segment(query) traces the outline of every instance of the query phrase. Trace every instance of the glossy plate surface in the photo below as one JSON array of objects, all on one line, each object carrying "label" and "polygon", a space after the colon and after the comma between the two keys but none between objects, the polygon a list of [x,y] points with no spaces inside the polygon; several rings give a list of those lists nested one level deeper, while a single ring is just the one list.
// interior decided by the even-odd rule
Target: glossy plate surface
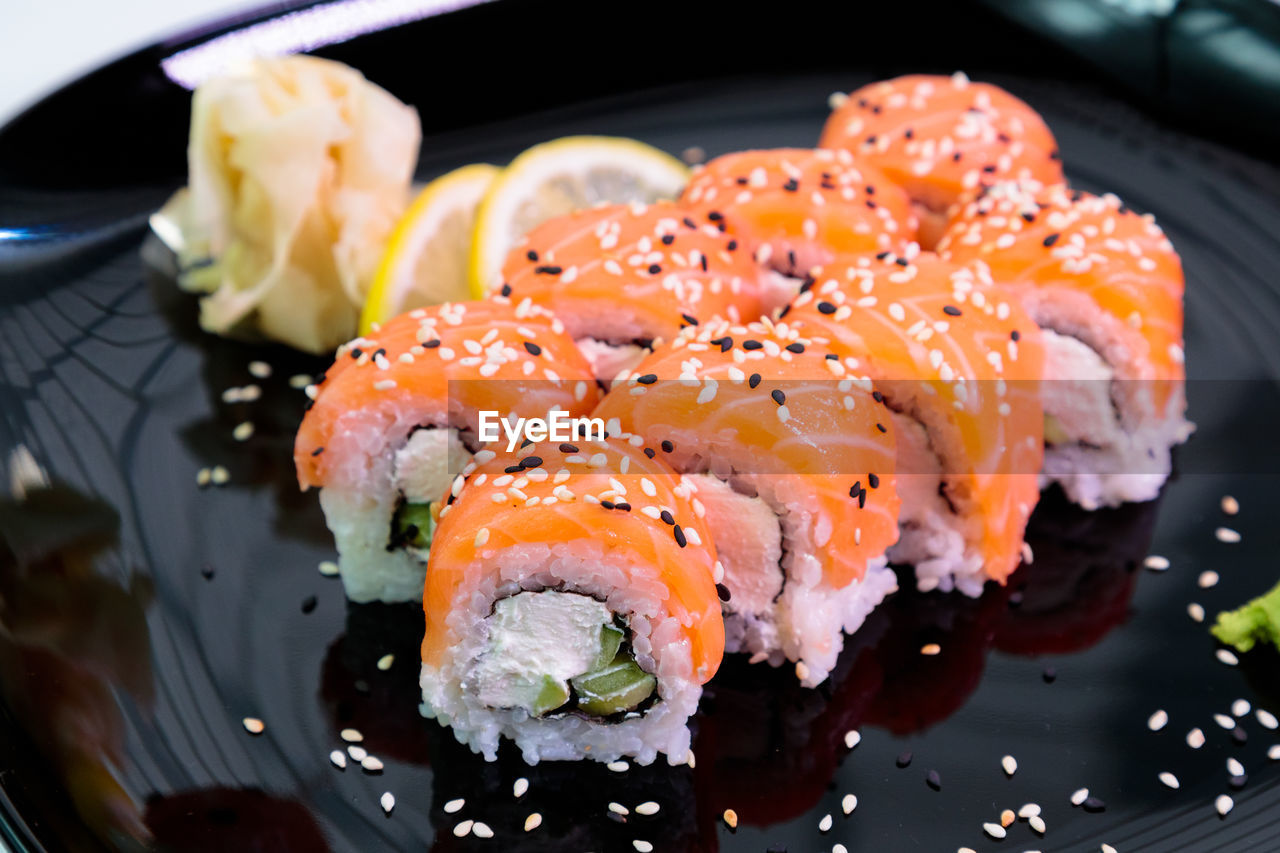
[{"label": "glossy plate surface", "polygon": [[[1188,280],[1186,345],[1195,436],[1177,455],[1178,475],[1157,502],[1086,515],[1050,494],[1033,519],[1034,565],[980,599],[899,594],[850,643],[830,684],[804,692],[783,673],[730,661],[711,686],[696,725],[696,767],[611,770],[592,764],[524,766],[514,754],[486,765],[418,715],[416,646],[423,622],[414,607],[351,606],[316,566],[335,555],[314,495],[297,492],[290,452],[304,397],[288,380],[322,365],[279,348],[238,345],[199,332],[193,300],[175,291],[157,243],[145,233],[145,215],[182,181],[187,95],[156,70],[162,47],[136,55],[67,89],[0,134],[0,451],[25,446],[56,486],[0,506],[0,731],[0,835],[16,847],[311,850],[442,849],[632,850],[636,838],[663,850],[956,850],[1098,850],[1256,850],[1280,847],[1280,767],[1266,757],[1280,735],[1243,713],[1233,734],[1214,721],[1240,699],[1280,714],[1277,655],[1255,651],[1234,668],[1219,662],[1206,627],[1187,616],[1192,601],[1213,615],[1269,588],[1279,573],[1275,371],[1280,359],[1280,192],[1275,167],[1177,133],[1077,79],[1078,70],[1020,44],[992,53],[1007,32],[959,13],[906,55],[883,44],[816,57],[780,32],[752,45],[748,25],[735,19],[721,36],[709,12],[686,29],[716,60],[663,43],[646,65],[642,32],[604,43],[585,6],[558,6],[578,24],[560,29],[527,5],[496,4],[367,36],[327,49],[420,108],[427,128],[419,179],[474,161],[503,162],[533,142],[581,131],[635,136],[672,152],[814,144],[826,114],[826,95],[899,71],[963,67],[1028,99],[1057,133],[1071,182],[1154,213],[1184,257]],[[346,727],[386,766],[377,774],[330,763]],[[444,61],[423,46],[473,44],[481,69],[443,84]],[[1045,836],[1019,820],[998,843],[981,827],[1028,802],[1041,805]],[[661,805],[657,815],[609,815],[611,801],[630,808],[649,799]],[[224,403],[223,391],[256,382],[260,401]],[[121,119],[93,134],[105,98],[124,107]],[[496,838],[454,837],[461,820],[483,821]],[[226,466],[227,485],[197,488],[198,471]],[[877,13],[876,27],[906,25],[916,8]],[[1241,761],[1249,777],[1240,791],[1229,786],[1227,758]],[[540,63],[528,40],[573,46]],[[1068,798],[1083,787],[1106,808],[1073,807]],[[1218,503],[1228,493],[1239,499],[1239,516],[1224,517]],[[1141,568],[1150,552],[1169,558],[1168,572]],[[234,441],[231,430],[246,419],[256,426],[249,441]],[[637,25],[675,9],[637,6]],[[1220,820],[1213,800],[1232,794],[1235,810]],[[1244,534],[1238,545],[1214,537],[1223,524]],[[1152,733],[1147,718],[1161,709],[1169,725]],[[1195,751],[1184,740],[1195,726],[1207,741]],[[272,366],[267,380],[250,375],[255,359]],[[1212,569],[1221,582],[1202,589],[1198,576]],[[263,734],[246,732],[244,717],[262,719]],[[1167,770],[1181,781],[1173,791],[1156,777]],[[841,812],[845,793],[858,797],[852,815]],[[388,790],[396,799],[390,816],[378,802]]]}]

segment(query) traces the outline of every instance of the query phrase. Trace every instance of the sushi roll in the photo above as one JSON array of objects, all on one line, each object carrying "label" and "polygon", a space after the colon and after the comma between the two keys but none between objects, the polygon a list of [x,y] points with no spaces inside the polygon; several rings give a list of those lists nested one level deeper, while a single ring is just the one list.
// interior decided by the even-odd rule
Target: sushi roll
[{"label": "sushi roll", "polygon": [[711,530],[695,510],[693,487],[659,459],[648,457],[636,443],[616,438],[572,444],[532,444],[474,467],[442,511],[429,561],[424,598],[426,626],[422,647],[423,714],[451,727],[455,738],[494,761],[501,736],[513,739],[527,762],[589,758],[608,762],[626,755],[646,765],[662,752],[673,765],[686,762],[690,740],[687,722],[697,707],[702,685],[714,675],[723,656],[724,632],[714,576],[716,559]]},{"label": "sushi roll", "polygon": [[1027,179],[1049,184],[1064,180],[1056,140],[1040,116],[1024,102],[995,85],[971,82],[962,72],[951,76],[911,75],[874,83],[852,92],[827,120],[819,143],[821,147],[849,150],[858,160],[877,168],[908,192],[920,218],[920,242],[923,247],[932,248],[946,226],[949,208],[983,186],[1000,180]]},{"label": "sushi roll", "polygon": [[743,326],[722,321],[689,329],[617,381],[595,412],[610,433],[637,434],[696,485],[696,507],[714,534],[723,571],[726,648],[775,665],[791,660],[801,684],[812,687],[827,678],[843,645],[843,632],[854,632],[877,604],[896,589],[896,577],[886,565],[885,550],[897,540],[898,497],[894,477],[895,445],[891,411],[856,379],[833,373],[829,352],[788,326],[764,319]]},{"label": "sushi roll", "polygon": [[417,309],[388,322],[371,335],[340,346],[333,364],[308,392],[311,402],[295,439],[294,459],[301,488],[320,487],[320,502],[340,556],[340,568],[346,596],[356,602],[421,600],[426,559],[439,505],[456,473],[474,459],[480,410],[491,410],[528,417],[546,417],[554,409],[581,416],[595,405],[599,393],[586,361],[555,318],[542,308],[501,299]]},{"label": "sushi roll", "polygon": [[889,553],[890,561],[914,565],[919,589],[957,589],[976,598],[987,579],[1003,583],[1023,558],[1025,524],[1038,499],[1037,479],[1043,454],[1043,418],[1039,388],[1043,357],[1037,326],[1012,297],[983,278],[980,270],[947,263],[913,248],[902,258],[889,254],[842,259],[812,273],[812,280],[784,314],[803,334],[827,345],[841,358],[837,363],[843,376],[870,380],[891,411],[897,437],[897,481],[902,503],[900,517],[901,539]]},{"label": "sushi roll", "polygon": [[1095,196],[1058,185],[1047,187],[1011,182],[995,185],[964,207],[939,244],[939,252],[957,262],[980,261],[989,266],[993,279],[1012,290],[1044,332],[1046,435],[1045,483],[1058,482],[1072,500],[1087,509],[1155,498],[1171,471],[1171,448],[1187,439],[1193,427],[1185,420],[1183,328],[1183,274],[1179,257],[1153,217],[1131,211],[1114,195]]},{"label": "sushi roll", "polygon": [[673,339],[682,327],[718,316],[752,321],[761,315],[761,271],[748,252],[714,223],[694,220],[688,212],[667,201],[649,205],[636,204],[601,207],[554,219],[535,228],[507,257],[499,292],[516,301],[528,299],[555,312],[592,364],[597,377],[606,382],[644,356],[656,342]]},{"label": "sushi roll", "polygon": [[[795,280],[785,301],[789,301],[809,267],[830,261],[837,254],[899,250],[916,238],[916,220],[906,193],[873,167],[854,159],[846,150],[776,149],[727,154],[697,168],[680,202],[700,212],[700,218],[724,223],[729,233],[742,240],[762,264]],[[781,304],[765,304],[770,311]]]}]

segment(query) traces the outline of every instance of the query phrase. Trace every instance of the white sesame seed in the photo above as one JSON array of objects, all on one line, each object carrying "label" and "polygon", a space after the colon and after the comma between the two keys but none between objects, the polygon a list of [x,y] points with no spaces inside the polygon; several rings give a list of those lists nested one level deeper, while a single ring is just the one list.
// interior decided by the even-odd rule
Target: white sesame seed
[{"label": "white sesame seed", "polygon": [[795,672],[797,679],[803,682],[809,677],[810,671],[807,665],[802,661],[797,661],[795,665]]},{"label": "white sesame seed", "polygon": [[345,753],[341,750],[335,750],[330,753],[329,757],[332,764],[339,769],[345,769],[347,765],[347,758]]},{"label": "white sesame seed", "polygon": [[1280,744],[1275,744],[1268,748],[1267,755],[1269,760],[1276,761],[1280,761]]},{"label": "white sesame seed", "polygon": [[472,833],[476,838],[488,839],[494,836],[493,830],[485,823],[477,821],[474,824],[472,828]]},{"label": "white sesame seed", "polygon": [[209,485],[211,481],[211,469],[207,468],[201,468],[197,473],[196,480],[198,487],[204,487]]},{"label": "white sesame seed", "polygon": [[363,741],[363,734],[354,728],[345,728],[340,733],[340,738],[344,741],[350,743],[358,743]]},{"label": "white sesame seed", "polygon": [[1216,585],[1219,581],[1219,574],[1215,571],[1210,570],[1201,573],[1198,578],[1198,585],[1202,588],[1210,588]]},{"label": "white sesame seed", "polygon": [[382,761],[374,756],[370,755],[361,760],[361,766],[363,770],[373,773],[383,771],[384,765]]},{"label": "white sesame seed", "polygon": [[268,363],[258,360],[250,362],[248,366],[249,373],[256,378],[263,379],[269,378],[272,373],[272,368]]},{"label": "white sesame seed", "polygon": [[1218,649],[1215,654],[1218,660],[1222,663],[1228,666],[1236,666],[1239,662],[1238,658],[1234,653],[1227,649]]},{"label": "white sesame seed", "polygon": [[1213,715],[1215,722],[1222,728],[1229,731],[1234,729],[1236,725],[1235,719],[1225,714],[1217,713]]},{"label": "white sesame seed", "polygon": [[229,471],[225,466],[219,465],[214,467],[211,471],[210,477],[213,484],[218,486],[225,485],[229,480]]},{"label": "white sesame seed", "polygon": [[1234,516],[1239,512],[1239,503],[1234,497],[1227,495],[1221,499],[1220,507],[1223,514]]},{"label": "white sesame seed", "polygon": [[1036,815],[1029,818],[1028,819],[1029,826],[1037,833],[1043,835],[1046,830],[1046,825],[1044,820],[1040,815]]},{"label": "white sesame seed", "polygon": [[860,732],[856,730],[848,730],[843,738],[847,749],[853,749],[860,743],[861,737]]},{"label": "white sesame seed", "polygon": [[1166,787],[1177,790],[1180,786],[1179,780],[1173,773],[1166,771],[1158,774],[1159,779]]},{"label": "white sesame seed", "polygon": [[636,814],[644,816],[650,816],[658,813],[660,809],[659,803],[652,801],[647,801],[636,806],[634,810]]},{"label": "white sesame seed", "polygon": [[1206,739],[1204,733],[1200,728],[1197,727],[1190,730],[1186,737],[1186,742],[1189,747],[1193,749],[1200,749],[1204,744]]},{"label": "white sesame seed", "polygon": [[265,725],[261,719],[250,717],[245,717],[242,722],[245,729],[250,733],[256,735],[261,734],[265,729]]},{"label": "white sesame seed", "polygon": [[654,846],[649,842],[641,839],[637,839],[632,842],[634,849],[640,853],[652,853]]},{"label": "white sesame seed", "polygon": [[831,814],[825,814],[820,820],[818,824],[818,828],[821,833],[829,832],[833,824],[833,818]]},{"label": "white sesame seed", "polygon": [[1226,816],[1232,809],[1234,805],[1234,800],[1229,796],[1224,794],[1217,797],[1214,804],[1216,812],[1221,816]]},{"label": "white sesame seed", "polygon": [[983,829],[986,834],[995,839],[1002,839],[1006,837],[1006,829],[997,823],[988,822],[983,824]]},{"label": "white sesame seed", "polygon": [[1011,755],[1005,755],[1001,760],[1001,765],[1006,775],[1011,776],[1016,773],[1018,766],[1016,759]]},{"label": "white sesame seed", "polygon": [[1152,731],[1159,731],[1167,725],[1168,721],[1168,714],[1162,709],[1153,713],[1148,720],[1148,728]]},{"label": "white sesame seed", "polygon": [[1118,853],[1117,849],[1111,845],[1106,843],[1102,843],[1100,847],[1100,853]]},{"label": "white sesame seed", "polygon": [[395,806],[395,796],[390,792],[384,792],[380,798],[380,802],[383,809],[389,815]]},{"label": "white sesame seed", "polygon": [[1215,530],[1215,537],[1221,542],[1229,544],[1239,543],[1242,538],[1240,533],[1233,529],[1225,527],[1220,527]]},{"label": "white sesame seed", "polygon": [[1245,775],[1245,768],[1235,757],[1229,757],[1226,762],[1226,768],[1229,775],[1235,777]]},{"label": "white sesame seed", "polygon": [[1079,806],[1089,797],[1089,790],[1086,788],[1080,788],[1071,795],[1070,801],[1073,806]]},{"label": "white sesame seed", "polygon": [[252,422],[246,421],[237,425],[233,430],[232,434],[234,439],[241,442],[248,440],[252,435],[254,431],[254,426]]},{"label": "white sesame seed", "polygon": [[629,810],[624,806],[616,802],[610,802],[607,807],[609,811],[622,816],[626,816],[629,814]]},{"label": "white sesame seed", "polygon": [[340,570],[338,564],[332,561],[323,561],[318,564],[318,569],[321,575],[328,577],[338,576]]},{"label": "white sesame seed", "polygon": [[626,772],[629,768],[629,764],[624,761],[614,761],[606,764],[606,768],[614,772]]},{"label": "white sesame seed", "polygon": [[449,801],[443,807],[444,812],[448,814],[454,814],[461,810],[465,805],[465,799],[461,798],[457,798]]},{"label": "white sesame seed", "polygon": [[465,837],[470,834],[474,825],[474,821],[469,819],[459,822],[453,829],[453,835],[460,838]]},{"label": "white sesame seed", "polygon": [[391,390],[398,386],[394,379],[387,379],[383,380],[379,380],[372,385],[375,390],[382,391]]},{"label": "white sesame seed", "polygon": [[1188,604],[1187,611],[1190,618],[1197,623],[1202,623],[1205,618],[1205,611],[1202,605],[1194,602]]},{"label": "white sesame seed", "polygon": [[524,831],[529,832],[541,825],[542,819],[540,813],[534,812],[527,817],[524,823]]},{"label": "white sesame seed", "polygon": [[841,843],[837,842],[833,846],[830,853],[848,853],[848,849]]},{"label": "white sesame seed", "polygon": [[1255,715],[1259,723],[1265,728],[1271,730],[1275,730],[1280,724],[1275,715],[1265,709],[1259,708],[1255,710]]},{"label": "white sesame seed", "polygon": [[380,657],[376,664],[377,669],[381,671],[388,671],[394,663],[394,654],[389,653]]},{"label": "white sesame seed", "polygon": [[1241,718],[1248,715],[1252,709],[1250,703],[1243,698],[1239,698],[1232,703],[1231,710],[1232,715],[1237,718]]},{"label": "white sesame seed", "polygon": [[1168,559],[1162,556],[1154,555],[1150,555],[1144,559],[1144,567],[1153,571],[1165,571],[1170,567],[1170,563]]},{"label": "white sesame seed", "polygon": [[842,814],[849,815],[856,809],[858,801],[856,795],[850,793],[843,796],[841,803]]},{"label": "white sesame seed", "polygon": [[529,788],[529,783],[528,779],[524,777],[520,777],[513,783],[513,796],[518,799],[526,794]]},{"label": "white sesame seed", "polygon": [[351,744],[347,747],[347,751],[350,757],[355,761],[362,763],[368,756],[367,750],[362,746],[355,744]]},{"label": "white sesame seed", "polygon": [[1041,811],[1041,807],[1035,803],[1026,803],[1018,811],[1018,817],[1025,819],[1040,815]]},{"label": "white sesame seed", "polygon": [[312,377],[307,374],[296,374],[291,376],[288,382],[289,386],[294,389],[300,390],[311,384]]},{"label": "white sesame seed", "polygon": [[476,534],[474,541],[474,547],[480,547],[484,545],[488,542],[490,533],[488,527],[482,527]]}]

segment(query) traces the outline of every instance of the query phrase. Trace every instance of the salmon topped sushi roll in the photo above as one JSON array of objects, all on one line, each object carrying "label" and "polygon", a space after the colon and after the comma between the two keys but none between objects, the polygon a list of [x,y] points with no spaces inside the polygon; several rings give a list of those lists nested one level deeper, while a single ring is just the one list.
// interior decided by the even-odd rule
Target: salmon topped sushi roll
[{"label": "salmon topped sushi roll", "polygon": [[663,752],[674,765],[686,761],[691,737],[686,724],[723,655],[724,633],[714,576],[716,559],[711,530],[695,507],[695,488],[655,455],[646,454],[638,442],[613,438],[557,444],[535,443],[475,466],[457,485],[441,514],[427,572],[424,597],[426,629],[422,645],[423,713],[451,727],[456,739],[494,761],[500,737],[513,738],[526,760],[590,758],[608,762],[627,755],[646,765]]},{"label": "salmon topped sushi roll", "polygon": [[606,382],[637,361],[658,342],[674,338],[681,328],[718,316],[736,320],[752,320],[761,315],[762,272],[748,252],[713,223],[695,221],[688,212],[668,201],[649,205],[633,204],[601,207],[550,220],[534,229],[507,257],[498,291],[517,303],[525,299],[554,311],[594,366],[596,376]]},{"label": "salmon topped sushi roll", "polygon": [[829,116],[819,143],[822,147],[849,150],[858,160],[878,168],[909,193],[920,217],[920,243],[931,249],[945,228],[949,208],[983,186],[1000,180],[1029,179],[1048,184],[1064,180],[1056,139],[1039,115],[1029,105],[995,85],[970,81],[963,73],[950,76],[910,75],[870,84],[855,91]]},{"label": "salmon topped sushi roll", "polygon": [[721,563],[727,648],[776,665],[790,659],[802,684],[813,687],[827,678],[842,647],[842,632],[854,632],[873,608],[896,587],[895,575],[886,565],[885,550],[897,540],[898,497],[894,477],[895,444],[891,411],[862,383],[833,371],[832,353],[784,323],[775,324],[766,319],[743,325],[723,321],[687,330],[617,381],[596,410],[610,433],[638,435],[696,486],[695,507],[714,534]]},{"label": "salmon topped sushi roll", "polygon": [[501,299],[416,309],[390,321],[368,336],[340,346],[333,364],[308,392],[311,400],[295,440],[294,459],[301,488],[320,487],[320,501],[340,555],[340,569],[347,596],[356,602],[417,600],[421,597],[426,558],[439,505],[454,475],[472,460],[481,409],[541,418],[558,409],[570,417],[585,414],[596,404],[599,391],[586,361],[558,321],[543,308]]},{"label": "salmon topped sushi roll", "polygon": [[[835,255],[901,249],[916,239],[916,218],[905,192],[868,163],[856,160],[847,152],[818,149],[772,149],[727,154],[697,168],[680,201],[742,241],[761,263],[792,279],[802,278],[810,267],[830,261]],[[785,301],[794,296],[800,281],[784,292]],[[776,291],[765,307],[778,308]]]},{"label": "salmon topped sushi roll", "polygon": [[1185,419],[1183,328],[1183,274],[1179,256],[1153,217],[1132,212],[1114,195],[1097,196],[1064,187],[1008,182],[995,185],[963,207],[937,248],[942,255],[958,262],[980,261],[989,267],[993,280],[1011,289],[1044,331],[1047,364],[1045,377],[1046,441],[1045,480],[1059,483],[1073,501],[1088,509],[1154,498],[1171,471],[1171,447],[1186,440],[1193,428]]},{"label": "salmon topped sushi roll", "polygon": [[828,345],[841,359],[835,363],[842,375],[870,380],[892,411],[897,434],[897,476],[902,505],[900,516],[901,540],[889,553],[891,561],[913,564],[921,590],[957,588],[969,596],[979,596],[986,579],[1003,583],[1023,558],[1025,524],[1038,499],[1037,478],[1043,455],[1043,419],[1039,388],[1043,357],[1038,328],[1010,294],[992,285],[980,270],[948,263],[913,248],[905,256],[883,255],[843,259],[813,272],[811,281],[783,315],[805,335]]}]

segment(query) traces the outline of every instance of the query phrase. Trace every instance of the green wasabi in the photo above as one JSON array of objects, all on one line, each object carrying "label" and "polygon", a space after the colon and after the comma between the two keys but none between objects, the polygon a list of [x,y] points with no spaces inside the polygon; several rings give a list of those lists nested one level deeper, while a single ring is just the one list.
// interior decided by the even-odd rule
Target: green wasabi
[{"label": "green wasabi", "polygon": [[1238,609],[1219,613],[1216,622],[1211,629],[1213,636],[1223,643],[1231,646],[1241,653],[1249,652],[1257,642],[1268,642],[1280,649],[1280,583],[1267,593],[1250,601]]}]

